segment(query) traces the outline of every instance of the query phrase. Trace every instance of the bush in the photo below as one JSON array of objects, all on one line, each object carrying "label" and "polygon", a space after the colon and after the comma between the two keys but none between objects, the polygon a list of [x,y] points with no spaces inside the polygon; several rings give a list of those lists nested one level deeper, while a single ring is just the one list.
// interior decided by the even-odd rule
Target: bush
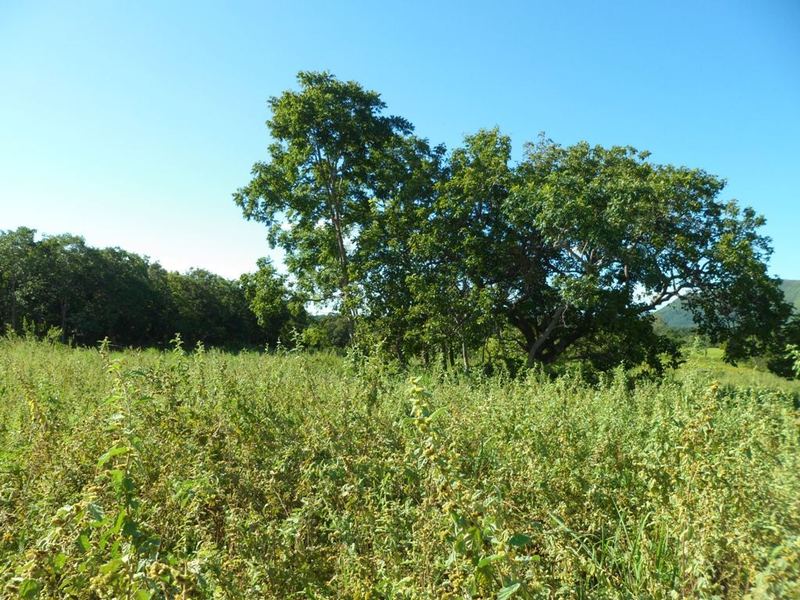
[{"label": "bush", "polygon": [[0,577],[5,597],[42,598],[314,598],[797,597],[800,592],[800,446],[797,411],[790,393],[723,386],[700,376],[632,386],[622,372],[597,386],[570,375],[553,380],[533,373],[525,380],[422,377],[411,383],[396,371],[326,353],[227,354],[216,351],[101,352],[20,339],[0,341]]}]

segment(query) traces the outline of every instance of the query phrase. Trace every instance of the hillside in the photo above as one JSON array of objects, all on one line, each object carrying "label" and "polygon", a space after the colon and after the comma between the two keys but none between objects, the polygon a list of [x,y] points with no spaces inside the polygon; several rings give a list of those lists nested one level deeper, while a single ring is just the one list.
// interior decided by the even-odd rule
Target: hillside
[{"label": "hillside", "polygon": [[[683,307],[681,300],[678,300],[656,311],[656,316],[670,328],[679,329],[691,329],[694,325],[691,313]],[[800,280],[784,280],[781,285],[784,294],[787,301],[794,306],[796,311],[800,311]]]}]

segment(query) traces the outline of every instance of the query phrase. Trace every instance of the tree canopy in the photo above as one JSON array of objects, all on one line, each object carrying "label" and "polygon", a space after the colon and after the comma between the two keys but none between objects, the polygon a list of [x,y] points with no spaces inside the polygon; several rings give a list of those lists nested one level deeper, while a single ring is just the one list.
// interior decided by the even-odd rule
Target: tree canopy
[{"label": "tree canopy", "polygon": [[288,91],[268,101],[273,114],[267,125],[273,141],[268,148],[268,160],[254,164],[251,182],[233,195],[246,218],[264,222],[268,226],[270,243],[284,248],[288,267],[302,288],[319,302],[333,303],[344,313],[354,318],[359,308],[363,270],[362,233],[373,226],[387,202],[396,200],[404,183],[415,178],[408,173],[420,164],[419,156],[432,153],[423,141],[412,138],[412,125],[401,117],[383,115],[385,105],[377,93],[366,90],[355,82],[342,82],[327,73],[301,72],[298,76],[300,92]]},{"label": "tree canopy", "polygon": [[140,347],[166,344],[178,332],[186,344],[193,345],[197,343],[232,348],[291,342],[292,325],[303,326],[306,311],[288,288],[285,280],[263,259],[258,262],[258,270],[235,282],[198,268],[185,273],[169,272],[146,258],[117,248],[92,248],[79,236],[66,235],[45,236],[38,240],[34,229],[21,228],[0,233],[0,321],[19,334],[27,327],[41,333],[52,327],[60,329],[63,339],[85,344],[94,344],[107,336],[115,344]]},{"label": "tree canopy", "polygon": [[470,355],[492,346],[514,354],[530,365],[581,358],[602,369],[645,362],[658,370],[677,359],[676,345],[653,328],[653,310],[681,296],[693,313],[700,332],[725,345],[727,359],[733,361],[766,351],[791,313],[766,265],[772,248],[760,229],[765,221],[751,210],[721,199],[725,181],[700,169],[652,163],[648,153],[628,146],[601,147],[584,142],[564,147],[544,137],[525,145],[522,159],[513,161],[511,140],[496,129],[473,133],[449,154],[415,135],[407,119],[382,114],[386,107],[378,94],[325,73],[299,73],[300,91],[288,91],[270,100],[272,116],[267,123],[272,139],[267,160],[254,165],[252,181],[233,195],[245,216],[268,224],[271,243],[285,248],[290,272],[322,301],[334,301],[369,333],[382,337],[399,356],[440,354],[451,364],[458,353],[467,368]]}]

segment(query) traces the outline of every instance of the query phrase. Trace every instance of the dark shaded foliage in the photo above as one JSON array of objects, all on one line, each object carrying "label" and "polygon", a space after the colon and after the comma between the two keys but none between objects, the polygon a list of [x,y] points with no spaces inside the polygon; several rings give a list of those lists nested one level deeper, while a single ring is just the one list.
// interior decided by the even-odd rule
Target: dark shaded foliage
[{"label": "dark shaded foliage", "polygon": [[[204,270],[195,269],[185,273],[169,272],[145,257],[116,248],[99,249],[87,246],[82,238],[70,235],[46,236],[38,240],[34,229],[20,228],[14,231],[0,232],[0,321],[18,333],[28,324],[40,333],[54,327],[61,329],[62,339],[90,346],[107,337],[114,345],[139,347],[164,345],[178,332],[186,345],[202,344],[230,348],[273,345],[283,336],[283,343],[292,343],[287,333],[292,326],[303,327],[305,312],[281,278],[262,260],[256,273],[243,276],[240,280],[229,280]],[[267,320],[262,319],[265,304],[270,304],[273,315]]]}]

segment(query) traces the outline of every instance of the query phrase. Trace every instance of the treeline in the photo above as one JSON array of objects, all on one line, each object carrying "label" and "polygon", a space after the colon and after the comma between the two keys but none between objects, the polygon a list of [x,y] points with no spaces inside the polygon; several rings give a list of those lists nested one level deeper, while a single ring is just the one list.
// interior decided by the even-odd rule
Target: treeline
[{"label": "treeline", "polygon": [[178,332],[186,345],[203,344],[229,348],[274,346],[279,342],[291,346],[301,333],[313,344],[323,346],[338,342],[336,336],[327,334],[336,325],[307,314],[303,300],[291,292],[285,281],[265,259],[259,260],[256,271],[231,281],[199,268],[185,273],[171,272],[142,256],[117,248],[95,248],[87,245],[82,237],[71,235],[54,235],[37,238],[35,230],[23,227],[15,230],[0,232],[0,322],[19,334],[27,327],[41,334],[54,327],[59,329],[64,340],[91,345],[106,337],[119,346],[165,346]]},{"label": "treeline", "polygon": [[[701,169],[652,163],[647,152],[626,146],[560,145],[543,136],[527,144],[520,160],[513,160],[511,139],[496,129],[477,131],[451,152],[417,135],[408,119],[388,114],[380,95],[327,73],[302,72],[298,75],[299,88],[271,98],[267,157],[253,166],[251,180],[233,195],[244,216],[267,225],[269,243],[284,250],[292,286],[263,258],[256,272],[231,281],[201,270],[173,274],[144,258],[118,249],[92,249],[75,236],[50,236],[37,241],[29,228],[4,233],[0,240],[0,317],[17,331],[25,320],[62,329],[64,337],[89,345],[106,336],[123,345],[164,344],[178,331],[186,342],[225,346],[291,344],[299,332],[308,346],[354,343],[380,348],[402,364],[414,360],[465,369],[503,367],[512,373],[527,365],[559,366],[574,360],[597,370],[644,365],[659,373],[680,360],[680,345],[670,334],[655,327],[654,311],[677,297],[692,314],[698,334],[724,347],[726,360],[733,362],[760,355],[787,369],[787,345],[800,343],[800,324],[766,265],[773,248],[762,230],[765,220],[751,209],[721,198],[725,181]],[[309,303],[332,308],[339,317],[314,318],[306,312]]]}]

